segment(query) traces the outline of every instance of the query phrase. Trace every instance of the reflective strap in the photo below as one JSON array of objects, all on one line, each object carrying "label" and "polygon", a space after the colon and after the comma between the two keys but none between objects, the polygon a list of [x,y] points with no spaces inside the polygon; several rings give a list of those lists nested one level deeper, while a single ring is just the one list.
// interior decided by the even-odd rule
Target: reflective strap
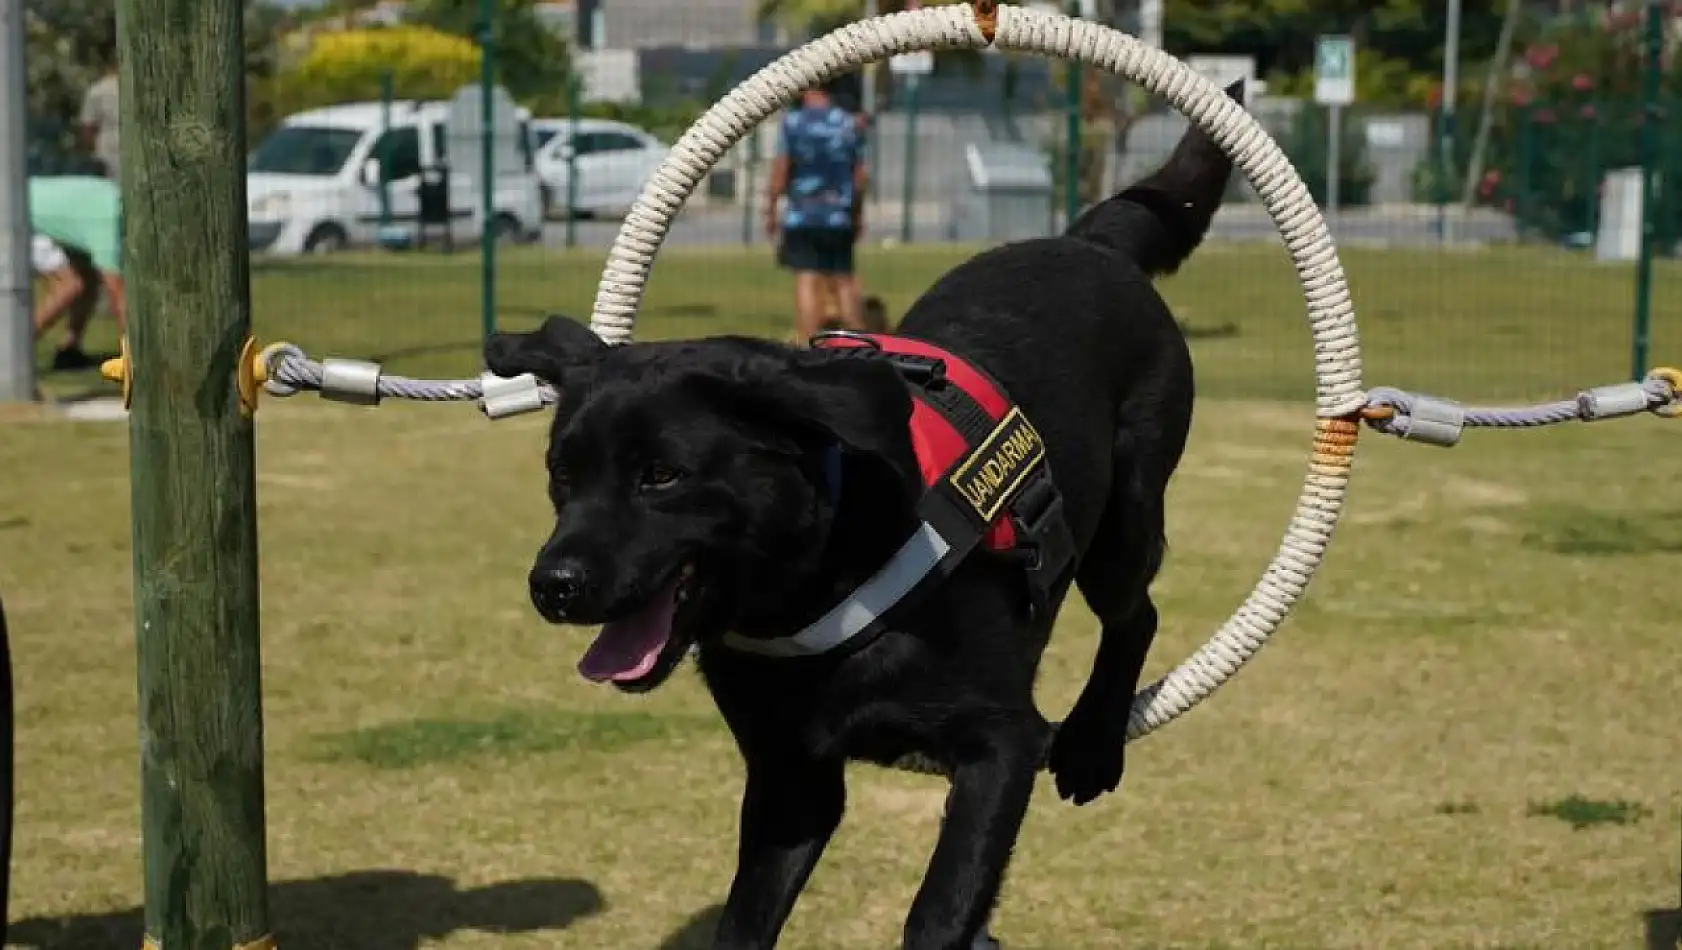
[{"label": "reflective strap", "polygon": [[925,522],[878,572],[813,624],[791,636],[772,639],[751,638],[728,632],[722,641],[731,648],[764,656],[781,658],[819,655],[835,649],[867,630],[936,568],[951,549],[951,545],[932,524]]}]

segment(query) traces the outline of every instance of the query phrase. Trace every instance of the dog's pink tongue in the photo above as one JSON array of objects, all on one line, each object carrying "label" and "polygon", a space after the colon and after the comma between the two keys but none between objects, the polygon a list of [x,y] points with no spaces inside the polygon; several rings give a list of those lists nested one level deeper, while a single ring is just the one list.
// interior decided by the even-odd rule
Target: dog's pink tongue
[{"label": "dog's pink tongue", "polygon": [[676,607],[677,580],[655,596],[648,606],[633,616],[604,625],[578,665],[579,672],[592,682],[637,680],[652,671],[670,638]]}]

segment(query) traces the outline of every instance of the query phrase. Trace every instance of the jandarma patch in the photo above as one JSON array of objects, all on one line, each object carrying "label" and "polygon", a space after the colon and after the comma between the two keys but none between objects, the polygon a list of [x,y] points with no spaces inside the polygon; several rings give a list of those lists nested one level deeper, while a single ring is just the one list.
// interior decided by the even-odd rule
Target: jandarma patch
[{"label": "jandarma patch", "polygon": [[991,522],[1024,481],[1044,461],[1044,443],[1019,407],[1013,407],[981,444],[949,477],[949,481],[983,521]]}]

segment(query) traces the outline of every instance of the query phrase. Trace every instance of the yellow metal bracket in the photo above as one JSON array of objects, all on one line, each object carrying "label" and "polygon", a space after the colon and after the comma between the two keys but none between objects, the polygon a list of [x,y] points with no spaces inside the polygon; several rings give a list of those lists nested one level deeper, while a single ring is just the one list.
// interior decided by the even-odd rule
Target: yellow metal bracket
[{"label": "yellow metal bracket", "polygon": [[[250,419],[255,413],[262,386],[268,379],[267,351],[259,348],[254,338],[247,338],[241,350],[236,376],[236,383],[242,415]],[[125,409],[131,405],[134,373],[134,367],[125,337],[120,343],[120,355],[101,364],[101,375],[107,380],[121,385]]]},{"label": "yellow metal bracket", "polygon": [[102,377],[107,380],[121,385],[124,409],[129,408],[132,400],[132,364],[125,335],[119,342],[120,346],[119,355],[102,363],[100,370]]},{"label": "yellow metal bracket", "polygon": [[1668,405],[1654,409],[1655,414],[1668,418],[1682,418],[1682,370],[1669,367],[1660,367],[1652,370],[1650,374],[1665,381],[1671,388],[1673,395],[1672,402]]},{"label": "yellow metal bracket", "polygon": [[259,395],[262,385],[268,378],[267,360],[261,357],[267,352],[259,350],[254,338],[247,338],[241,351],[236,379],[242,414],[248,418],[253,416],[257,408]]}]

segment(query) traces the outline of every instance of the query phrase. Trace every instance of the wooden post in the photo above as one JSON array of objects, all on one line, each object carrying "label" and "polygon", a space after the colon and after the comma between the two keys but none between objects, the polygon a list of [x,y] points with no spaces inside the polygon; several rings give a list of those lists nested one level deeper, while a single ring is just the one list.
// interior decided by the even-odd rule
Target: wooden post
[{"label": "wooden post", "polygon": [[251,325],[245,177],[244,67],[241,0],[118,0],[125,271],[129,294],[133,397],[130,418],[135,599],[138,664],[146,943],[164,950],[203,950],[270,945],[267,900],[253,426],[242,413],[235,375]]}]

